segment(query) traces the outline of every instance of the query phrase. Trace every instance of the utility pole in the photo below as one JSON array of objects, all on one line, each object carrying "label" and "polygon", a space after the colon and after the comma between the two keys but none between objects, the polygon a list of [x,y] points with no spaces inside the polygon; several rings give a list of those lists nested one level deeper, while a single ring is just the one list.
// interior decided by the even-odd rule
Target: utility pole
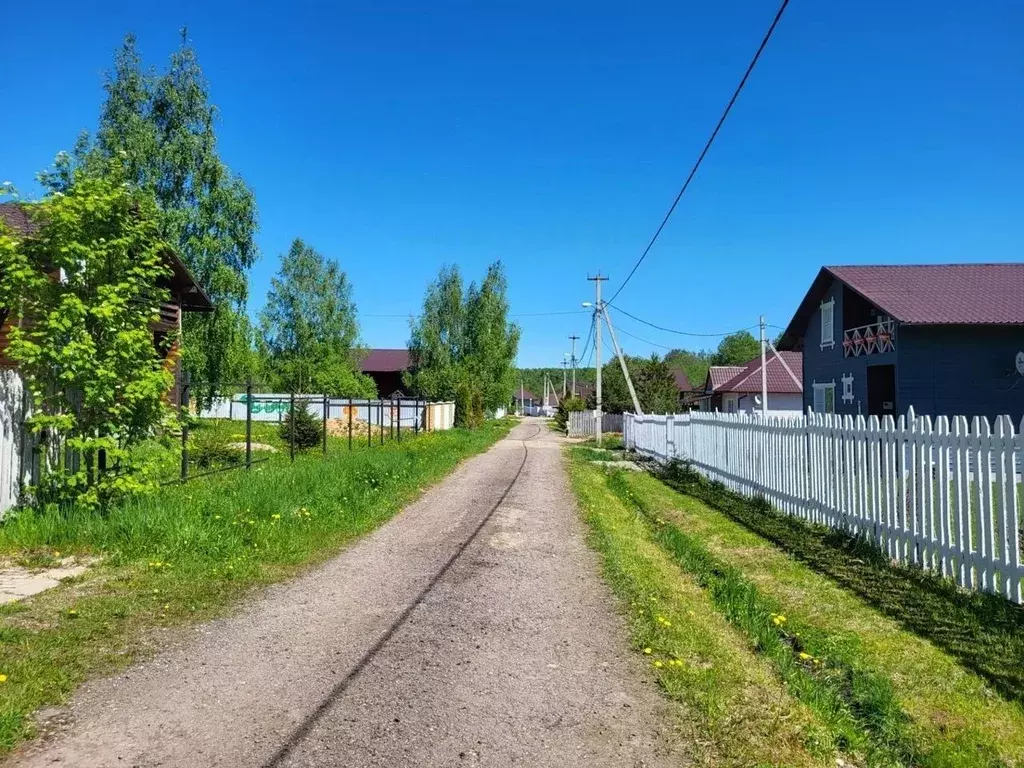
[{"label": "utility pole", "polygon": [[603,312],[604,319],[607,324],[614,351],[619,360],[620,364],[634,407],[637,416],[643,417],[644,415],[633,385],[626,361],[616,338],[613,325],[606,306]]},{"label": "utility pole", "polygon": [[767,378],[766,365],[766,323],[763,314],[760,318],[760,341],[761,363],[761,386],[762,408],[762,416],[767,419],[768,407]]},{"label": "utility pole", "polygon": [[596,386],[595,390],[596,400],[596,442],[601,446],[602,440],[602,429],[603,425],[602,400],[601,341],[601,324],[603,308],[601,296],[601,283],[609,279],[599,273],[594,277],[588,276],[587,280],[595,282],[596,295],[594,307],[595,311],[595,346]]},{"label": "utility pole", "polygon": [[562,396],[563,400],[566,396],[567,386],[567,368],[569,364],[567,360],[563,359],[561,365],[563,369],[563,379]]},{"label": "utility pole", "polygon": [[571,335],[569,338],[572,344],[571,360],[572,370],[572,395],[576,397],[576,359],[575,350],[576,342],[580,337],[576,335]]}]

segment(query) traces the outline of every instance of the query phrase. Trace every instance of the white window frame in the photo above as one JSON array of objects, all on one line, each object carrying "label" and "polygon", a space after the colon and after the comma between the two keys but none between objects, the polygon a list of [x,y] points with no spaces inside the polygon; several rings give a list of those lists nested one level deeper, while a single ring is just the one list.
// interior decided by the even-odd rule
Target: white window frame
[{"label": "white window frame", "polygon": [[[816,413],[835,413],[835,380],[821,383],[816,382],[812,382],[813,396],[812,410]],[[828,393],[831,393],[831,411],[828,407]]]},{"label": "white window frame", "polygon": [[735,414],[739,412],[739,396],[735,394],[724,394],[722,402],[723,412]]},{"label": "white window frame", "polygon": [[[820,319],[821,335],[820,348],[823,350],[827,348],[832,349],[835,345],[835,299],[833,298],[828,301],[820,303]],[[828,332],[826,335],[826,309],[828,318]]]}]

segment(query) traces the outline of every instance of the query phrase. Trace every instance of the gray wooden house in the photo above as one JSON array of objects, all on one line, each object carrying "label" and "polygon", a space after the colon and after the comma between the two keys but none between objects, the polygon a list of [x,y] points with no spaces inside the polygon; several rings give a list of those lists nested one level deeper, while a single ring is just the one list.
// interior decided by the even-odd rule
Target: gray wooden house
[{"label": "gray wooden house", "polygon": [[1024,264],[976,264],[822,267],[783,335],[779,348],[803,352],[804,407],[819,412],[899,416],[912,406],[918,415],[1012,416],[1018,422],[1024,414]]}]

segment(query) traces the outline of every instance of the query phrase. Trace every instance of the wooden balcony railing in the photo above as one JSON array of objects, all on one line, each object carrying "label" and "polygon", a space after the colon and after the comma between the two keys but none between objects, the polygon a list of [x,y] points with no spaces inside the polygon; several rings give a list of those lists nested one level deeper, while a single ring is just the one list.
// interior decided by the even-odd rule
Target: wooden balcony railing
[{"label": "wooden balcony railing", "polygon": [[844,330],[843,343],[844,357],[876,354],[895,350],[895,322],[890,318],[883,318],[872,324]]}]

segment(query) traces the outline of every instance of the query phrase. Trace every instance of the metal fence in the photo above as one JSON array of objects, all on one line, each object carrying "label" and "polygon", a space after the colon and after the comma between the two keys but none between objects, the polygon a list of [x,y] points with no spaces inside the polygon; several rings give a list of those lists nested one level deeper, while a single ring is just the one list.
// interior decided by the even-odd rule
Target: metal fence
[{"label": "metal fence", "polygon": [[[596,437],[597,418],[596,411],[569,411],[568,432],[568,437]],[[623,432],[624,414],[617,414],[603,413],[602,424],[602,433],[619,433]]]},{"label": "metal fence", "polygon": [[[320,394],[256,393],[251,383],[242,385],[200,385],[183,376],[179,386],[177,407],[181,436],[175,434],[180,458],[166,457],[176,467],[167,467],[162,484],[178,483],[213,474],[243,468],[249,469],[271,457],[257,455],[268,448],[253,440],[252,423],[281,422],[298,409],[304,409],[321,422],[321,451],[326,454],[330,446],[352,447],[382,445],[389,441],[400,441],[426,431],[448,430],[454,426],[454,402],[437,403],[415,398],[375,399],[336,398]],[[77,470],[80,457],[64,450],[60,440],[52,440],[46,449],[29,433],[25,423],[28,412],[22,378],[15,370],[0,369],[0,516],[17,504],[23,488],[38,484],[42,464],[61,460],[69,470]],[[196,447],[190,437],[194,421],[222,419],[238,422],[245,432],[229,443],[230,459],[217,462],[204,458],[197,460]],[[193,401],[193,391],[236,392],[230,397],[214,399],[207,407],[198,408]],[[299,451],[293,429],[285,447],[292,462]],[[95,471],[107,471],[106,455],[100,450]]]},{"label": "metal fence", "polygon": [[660,460],[688,460],[699,472],[746,496],[762,496],[784,513],[866,538],[896,562],[912,564],[954,579],[961,587],[1000,594],[1018,603],[1022,602],[1022,569],[1019,514],[1024,501],[1020,470],[1024,464],[1024,420],[1017,428],[1009,415],[997,418],[993,427],[983,418],[915,416],[912,408],[906,417],[883,419],[807,413],[799,418],[762,417],[743,414],[695,413],[675,415],[625,416],[624,441],[626,448]]}]

